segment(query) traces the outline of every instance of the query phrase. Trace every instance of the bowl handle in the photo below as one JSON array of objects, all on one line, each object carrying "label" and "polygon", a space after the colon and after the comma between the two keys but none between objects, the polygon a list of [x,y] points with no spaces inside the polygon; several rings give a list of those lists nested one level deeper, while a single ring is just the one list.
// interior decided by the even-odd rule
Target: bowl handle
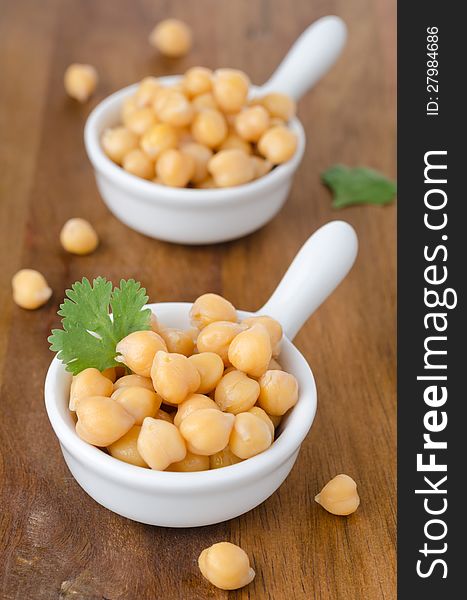
[{"label": "bowl handle", "polygon": [[279,321],[282,325],[286,336],[292,340],[307,320],[321,304],[333,291],[349,272],[356,258],[358,247],[358,240],[354,229],[347,223],[343,221],[332,221],[319,229],[309,238],[299,251],[271,297],[257,313],[271,316]]},{"label": "bowl handle", "polygon": [[347,36],[347,29],[343,20],[336,16],[326,16],[314,22],[299,36],[287,54],[268,81],[258,90],[261,95],[272,91],[286,93],[298,101],[306,92],[310,90],[321,77],[325,75],[338,58],[345,44]]}]

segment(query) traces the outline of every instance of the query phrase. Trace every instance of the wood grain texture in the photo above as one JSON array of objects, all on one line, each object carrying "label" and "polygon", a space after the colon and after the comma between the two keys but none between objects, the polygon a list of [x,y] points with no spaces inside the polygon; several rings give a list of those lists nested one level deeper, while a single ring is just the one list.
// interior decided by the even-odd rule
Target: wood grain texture
[{"label": "wood grain texture", "polygon": [[[148,1],[13,0],[2,2],[0,28],[1,109],[0,184],[1,245],[0,260],[0,364],[1,600],[96,600],[203,599],[391,600],[395,596],[395,207],[356,207],[337,212],[331,210],[329,192],[320,185],[319,173],[332,164],[369,165],[395,177],[395,2],[391,0],[246,0]],[[302,330],[295,341],[313,368],[319,392],[318,415],[290,477],[268,501],[246,515],[226,523],[200,529],[174,530],[146,526],[123,519],[96,504],[77,486],[66,467],[43,407],[43,379],[51,357],[46,340],[50,328],[59,322],[55,312],[66,288],[81,276],[134,277],[142,281],[154,301],[191,300],[207,290],[223,294],[240,308],[255,309],[266,300],[299,247],[317,227],[334,218],[344,218],[354,225],[360,237],[360,256],[350,276]],[[129,230],[111,216],[100,200],[83,146],[82,132],[87,113],[106,95],[147,75],[178,73],[193,65],[242,67],[258,84],[267,78],[296,36],[315,18],[332,13],[342,16],[349,25],[349,43],[337,66],[300,104],[300,115],[308,135],[308,146],[289,199],[281,213],[262,230],[238,241],[216,246],[192,248],[157,242]],[[199,576],[196,561],[200,550],[224,538],[242,545],[252,557],[258,576],[248,588],[230,594],[213,588]],[[156,56],[146,41],[153,23],[166,16],[178,16],[191,23],[197,40],[191,55],[172,62]],[[12,274],[21,267],[39,268],[55,290],[52,301],[38,312],[24,312],[12,304],[9,287]],[[333,475],[345,471],[357,480],[363,503],[349,519],[332,516],[314,503],[313,497]],[[62,252],[57,236],[64,221],[74,215],[91,219],[103,241],[96,254],[81,259]],[[63,95],[63,70],[72,61],[94,63],[101,76],[97,95],[83,107]]]}]

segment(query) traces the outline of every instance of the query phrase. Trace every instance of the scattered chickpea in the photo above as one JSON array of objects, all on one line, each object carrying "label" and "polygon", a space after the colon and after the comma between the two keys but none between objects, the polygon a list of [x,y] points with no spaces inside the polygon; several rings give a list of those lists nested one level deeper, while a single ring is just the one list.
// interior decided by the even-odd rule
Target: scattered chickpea
[{"label": "scattered chickpea", "polygon": [[210,461],[210,468],[213,469],[221,468],[242,462],[243,460],[233,454],[229,446],[228,446],[221,451],[214,454],[209,457]]},{"label": "scattered chickpea", "polygon": [[356,482],[350,477],[344,474],[339,474],[327,483],[321,491],[315,498],[315,501],[332,514],[344,516],[348,515],[356,511],[360,503],[360,499],[357,490]]},{"label": "scattered chickpea", "polygon": [[208,170],[207,166],[209,161],[212,157],[213,153],[211,149],[195,142],[190,142],[180,146],[184,154],[191,156],[194,162],[194,172],[191,178],[191,181],[196,184],[205,181],[208,176]]},{"label": "scattered chickpea", "polygon": [[155,166],[153,161],[141,149],[135,149],[126,154],[123,160],[122,165],[125,170],[135,176],[148,180],[153,178],[155,171]]},{"label": "scattered chickpea", "polygon": [[189,357],[190,362],[196,367],[200,376],[200,384],[197,392],[200,394],[205,394],[213,391],[216,387],[223,375],[224,369],[224,364],[222,358],[217,354],[213,352],[200,352]]},{"label": "scattered chickpea", "polygon": [[254,377],[259,377],[265,373],[271,359],[272,354],[270,338],[268,331],[263,325],[256,323],[246,330],[238,334],[232,341],[228,350],[228,356],[230,363],[239,370],[244,372]]},{"label": "scattered chickpea", "polygon": [[143,151],[151,158],[155,160],[161,155],[161,153],[167,150],[176,148],[178,141],[178,135],[176,129],[167,123],[158,123],[149,129],[142,137],[140,141],[140,145]]},{"label": "scattered chickpea", "polygon": [[140,137],[152,126],[156,124],[157,120],[153,110],[147,106],[133,109],[126,117],[122,117],[123,124],[132,132]]},{"label": "scattered chickpea", "polygon": [[281,93],[272,92],[259,99],[255,100],[255,103],[257,103],[264,107],[269,113],[271,117],[280,119],[287,122],[295,116],[296,110],[296,103],[291,97]]},{"label": "scattered chickpea", "polygon": [[229,187],[243,184],[253,180],[255,173],[255,167],[248,154],[238,149],[230,149],[228,150],[221,150],[212,157],[208,164],[208,169],[218,187]]},{"label": "scattered chickpea", "polygon": [[136,425],[141,425],[145,417],[155,417],[156,414],[162,402],[162,398],[152,391],[142,387],[136,387],[125,386],[113,392],[111,398],[122,405],[125,410],[134,417]]},{"label": "scattered chickpea", "polygon": [[228,412],[234,414],[247,411],[254,406],[258,398],[260,390],[259,385],[257,381],[248,377],[245,373],[237,370],[233,370],[222,377],[215,390],[215,401],[222,411]]},{"label": "scattered chickpea", "polygon": [[162,54],[166,56],[175,58],[183,56],[188,53],[192,45],[192,33],[190,28],[183,22],[177,19],[172,18],[164,20],[157,24],[150,34],[149,39],[150,44],[156,48]]},{"label": "scattered chickpea", "polygon": [[175,127],[184,127],[190,124],[194,115],[194,109],[189,101],[183,93],[176,91],[172,88],[165,88],[158,93],[154,101],[154,110],[158,119],[162,122],[167,123]]},{"label": "scattered chickpea", "polygon": [[275,126],[265,132],[258,142],[258,151],[268,160],[274,164],[280,164],[289,160],[295,153],[297,146],[297,139],[295,134],[285,126]]},{"label": "scattered chickpea", "polygon": [[210,466],[210,460],[208,456],[197,455],[187,451],[185,458],[179,462],[173,463],[166,469],[167,471],[178,472],[195,472],[209,470]]},{"label": "scattered chickpea", "polygon": [[193,412],[197,410],[209,408],[219,410],[219,406],[209,397],[199,393],[196,393],[191,395],[183,402],[179,405],[173,421],[176,426],[179,428],[183,420]]},{"label": "scattered chickpea", "polygon": [[244,109],[236,115],[235,122],[235,128],[240,137],[249,142],[257,142],[263,134],[268,129],[270,119],[267,110],[261,106],[252,106]]},{"label": "scattered chickpea", "polygon": [[242,321],[242,325],[243,324],[250,326],[258,323],[264,326],[267,330],[270,337],[272,352],[273,357],[279,355],[280,351],[280,346],[283,335],[282,325],[275,319],[271,317],[267,316],[256,316],[254,317],[250,317]]},{"label": "scattered chickpea", "polygon": [[243,329],[240,324],[228,321],[217,321],[211,323],[202,329],[197,339],[197,347],[200,353],[205,352],[212,352],[219,355],[223,361],[225,366],[230,366],[230,361],[228,355],[229,348],[233,340]]},{"label": "scattered chickpea", "polygon": [[137,448],[139,453],[151,469],[163,471],[171,464],[181,461],[186,457],[186,445],[178,429],[172,424],[164,420],[155,419],[150,417],[146,417],[143,422],[137,442]]},{"label": "scattered chickpea", "polygon": [[170,149],[162,152],[157,161],[156,166],[156,175],[164,185],[175,187],[185,187],[192,178],[195,171],[195,163],[193,157],[181,151],[174,149]]},{"label": "scattered chickpea", "polygon": [[255,578],[255,572],[250,566],[249,558],[243,549],[229,542],[219,542],[202,551],[198,560],[199,569],[204,577],[217,588],[225,590],[233,590],[241,588],[249,584]]},{"label": "scattered chickpea", "polygon": [[167,347],[165,342],[161,336],[153,331],[148,330],[146,331],[137,331],[130,334],[117,343],[116,350],[118,355],[117,360],[127,365],[134,373],[143,377],[149,377],[151,374],[151,369],[154,358],[156,354],[159,350],[167,351]]},{"label": "scattered chickpea", "polygon": [[202,67],[191,67],[185,74],[183,80],[183,87],[187,95],[191,98],[211,92],[212,86],[212,70]]},{"label": "scattered chickpea", "polygon": [[76,406],[76,412],[78,419],[76,426],[76,431],[79,437],[90,444],[100,447],[105,447],[109,446],[115,442],[128,432],[135,423],[134,417],[127,412],[121,405],[111,398],[103,396],[91,396],[81,398]]},{"label": "scattered chickpea", "polygon": [[132,150],[138,147],[138,136],[123,126],[120,126],[105,130],[102,139],[102,146],[108,157],[116,163],[121,165],[124,157]]},{"label": "scattered chickpea", "polygon": [[143,387],[154,392],[154,388],[151,379],[148,377],[144,377],[134,374],[126,375],[119,378],[115,381],[113,387],[113,392],[122,387],[131,386]]},{"label": "scattered chickpea", "polygon": [[142,458],[137,449],[137,442],[141,428],[139,425],[134,425],[127,433],[107,448],[109,454],[115,458],[132,465],[143,467],[148,467],[147,463]]},{"label": "scattered chickpea", "polygon": [[33,310],[38,308],[45,304],[50,298],[52,294],[52,290],[48,285],[47,281],[41,273],[32,269],[22,269],[13,276],[12,281],[13,300],[19,306],[24,309]]},{"label": "scattered chickpea", "polygon": [[81,102],[86,102],[94,92],[96,88],[98,80],[98,75],[96,70],[92,65],[75,63],[68,66],[65,72],[64,81],[65,90],[69,96]]},{"label": "scattered chickpea", "polygon": [[273,438],[269,424],[262,418],[250,412],[243,412],[236,415],[229,443],[231,451],[240,458],[245,459],[250,458],[262,452],[271,446]]},{"label": "scattered chickpea", "polygon": [[184,355],[159,351],[155,355],[151,371],[151,375],[156,392],[167,402],[178,405],[199,388],[200,381],[200,377],[198,372],[194,365]]},{"label": "scattered chickpea", "polygon": [[64,225],[60,233],[60,241],[64,249],[71,253],[79,255],[86,255],[91,253],[97,248],[99,241],[98,235],[93,227],[87,220],[80,218],[70,218]]},{"label": "scattered chickpea", "polygon": [[248,95],[249,87],[249,78],[241,71],[233,69],[219,69],[215,71],[213,78],[213,90],[216,101],[225,113],[235,113],[239,111],[245,103]]},{"label": "scattered chickpea", "polygon": [[193,119],[191,131],[195,141],[210,148],[214,148],[218,146],[223,142],[227,135],[228,131],[226,120],[220,111],[215,109],[206,108],[197,113]]},{"label": "scattered chickpea", "polygon": [[271,415],[282,416],[293,406],[298,402],[298,383],[296,379],[292,374],[277,370],[268,370],[259,378],[260,392],[258,401],[258,405]]},{"label": "scattered chickpea", "polygon": [[136,92],[134,97],[135,101],[137,107],[148,107],[152,105],[156,96],[163,88],[159,81],[155,77],[149,76],[141,81]]},{"label": "scattered chickpea", "polygon": [[180,432],[186,442],[188,450],[193,453],[208,456],[216,453],[222,450],[227,446],[235,419],[234,415],[222,412],[219,409],[207,408],[193,411],[191,414],[184,418],[180,425]]},{"label": "scattered chickpea", "polygon": [[160,331],[160,336],[162,337],[166,344],[168,352],[182,354],[188,357],[192,355],[194,348],[194,341],[190,331],[176,328],[162,328]]},{"label": "scattered chickpea", "polygon": [[69,409],[74,412],[80,399],[91,396],[103,396],[110,397],[113,391],[113,382],[97,369],[93,368],[87,368],[82,371],[73,377],[70,390],[69,405]]}]

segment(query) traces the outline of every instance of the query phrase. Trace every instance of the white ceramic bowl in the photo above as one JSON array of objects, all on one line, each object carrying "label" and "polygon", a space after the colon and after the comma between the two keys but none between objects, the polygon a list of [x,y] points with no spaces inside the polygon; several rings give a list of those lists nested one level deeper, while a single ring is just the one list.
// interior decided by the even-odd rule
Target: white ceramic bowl
[{"label": "white ceramic bowl", "polygon": [[[286,200],[295,172],[299,165],[305,149],[305,134],[298,119],[292,119],[290,126],[297,136],[298,146],[295,154],[288,162],[278,166],[266,175],[250,183],[236,187],[220,189],[186,189],[172,188],[141,179],[128,173],[111,161],[102,150],[100,141],[104,129],[117,125],[120,121],[120,110],[124,99],[133,94],[137,88],[136,84],[118,91],[100,103],[91,113],[86,123],[84,135],[86,151],[95,171],[96,180],[101,196],[113,214],[128,226],[146,235],[166,241],[190,244],[208,244],[234,239],[255,231],[275,216]],[[263,94],[269,91],[278,91],[286,93],[298,100],[334,63],[341,51],[346,39],[346,27],[338,17],[324,17],[309,27],[299,38],[268,82],[261,87],[252,89],[252,94]],[[161,78],[165,84],[175,83],[179,76]]]},{"label": "white ceramic bowl", "polygon": [[[54,358],[48,371],[45,384],[45,403],[50,422],[58,438],[63,455],[72,474],[81,487],[101,505],[125,517],[148,524],[173,527],[189,527],[207,525],[233,518],[255,507],[269,497],[282,483],[294,465],[302,442],[311,427],[316,410],[317,398],[313,375],[305,359],[290,341],[309,316],[332,291],[351,268],[357,252],[357,240],[354,230],[344,222],[336,221],[325,226],[316,232],[302,248],[271,298],[257,314],[269,314],[282,322],[285,334],[280,360],[286,370],[294,374],[300,384],[299,400],[281,424],[280,434],[269,449],[259,455],[235,465],[216,470],[192,473],[159,472],[130,465],[120,461],[81,440],[76,433],[73,419],[68,408],[68,401],[71,376],[58,359]],[[162,303],[149,306],[166,326],[187,327],[190,304],[186,303]],[[254,314],[238,311],[242,318]]]}]

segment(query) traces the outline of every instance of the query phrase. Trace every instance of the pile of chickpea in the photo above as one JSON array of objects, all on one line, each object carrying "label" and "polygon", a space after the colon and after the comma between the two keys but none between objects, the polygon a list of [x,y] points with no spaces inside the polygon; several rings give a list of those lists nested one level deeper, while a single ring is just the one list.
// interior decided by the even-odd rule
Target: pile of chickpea
[{"label": "pile of chickpea", "polygon": [[236,309],[229,301],[216,294],[204,294],[195,301],[190,312],[192,330],[161,327],[153,314],[151,330],[132,332],[117,344],[118,359],[132,374],[126,374],[118,367],[101,372],[91,367],[73,377],[70,393],[69,408],[76,413],[76,432],[84,441],[108,451],[113,457],[137,466],[178,472],[201,471],[228,466],[257,455],[270,447],[281,418],[298,401],[298,383],[294,376],[284,371],[276,360],[280,350],[282,327],[276,320],[267,316],[250,317],[239,322]]},{"label": "pile of chickpea", "polygon": [[109,158],[133,175],[171,187],[223,188],[247,183],[268,173],[274,166],[287,161],[294,155],[297,147],[297,137],[286,125],[296,112],[295,101],[282,93],[270,93],[262,97],[248,99],[250,84],[247,74],[235,69],[219,69],[213,72],[205,67],[193,67],[186,72],[178,84],[165,87],[156,77],[148,77],[142,80],[135,94],[125,100],[121,112],[121,125],[105,130],[101,140],[103,149]]}]

